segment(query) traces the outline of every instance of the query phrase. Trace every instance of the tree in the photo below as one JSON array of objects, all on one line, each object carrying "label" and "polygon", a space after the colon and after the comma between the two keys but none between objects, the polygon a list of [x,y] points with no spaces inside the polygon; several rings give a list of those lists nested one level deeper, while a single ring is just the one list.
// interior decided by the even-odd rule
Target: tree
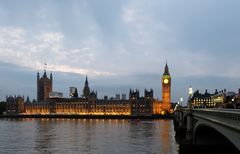
[{"label": "tree", "polygon": [[1,114],[6,111],[6,102],[2,101],[1,103],[0,101],[0,114]]}]

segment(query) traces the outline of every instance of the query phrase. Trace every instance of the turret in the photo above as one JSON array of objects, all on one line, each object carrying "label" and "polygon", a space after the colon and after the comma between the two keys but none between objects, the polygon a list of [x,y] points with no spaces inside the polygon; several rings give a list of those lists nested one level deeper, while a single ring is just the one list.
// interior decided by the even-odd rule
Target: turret
[{"label": "turret", "polygon": [[30,101],[29,96],[27,96],[26,104],[27,103],[31,102]]},{"label": "turret", "polygon": [[47,78],[46,70],[44,68],[44,72],[43,77]]},{"label": "turret", "polygon": [[39,77],[39,72],[37,72],[37,80],[39,80],[40,76]]},{"label": "turret", "polygon": [[205,90],[205,94],[207,94],[208,93],[206,88]]},{"label": "turret", "polygon": [[139,90],[137,88],[135,91],[130,89],[129,97],[130,99],[134,99],[134,100],[139,98]]},{"label": "turret", "polygon": [[147,98],[153,98],[153,90],[151,88],[149,91],[145,89],[144,93],[144,97]]}]

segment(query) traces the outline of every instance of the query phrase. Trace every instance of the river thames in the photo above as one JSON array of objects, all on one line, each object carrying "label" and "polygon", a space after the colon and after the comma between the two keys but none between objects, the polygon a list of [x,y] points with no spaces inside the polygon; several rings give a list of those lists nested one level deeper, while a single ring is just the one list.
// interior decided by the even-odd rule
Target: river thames
[{"label": "river thames", "polygon": [[18,153],[22,154],[29,153],[61,153],[68,154],[66,153],[101,154],[110,154],[114,153],[119,154],[123,153],[152,154],[156,153],[169,154],[177,154],[179,147],[175,140],[175,134],[172,120],[133,121],[129,120],[110,120],[72,119],[0,119],[0,153]]}]

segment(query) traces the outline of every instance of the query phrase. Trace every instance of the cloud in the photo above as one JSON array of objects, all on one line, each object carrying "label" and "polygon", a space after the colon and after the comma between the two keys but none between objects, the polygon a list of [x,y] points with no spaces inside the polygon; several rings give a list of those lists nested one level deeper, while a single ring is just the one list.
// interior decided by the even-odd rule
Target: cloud
[{"label": "cloud", "polygon": [[[239,61],[239,52],[235,51],[239,48],[239,39],[235,37],[240,32],[237,26],[240,22],[235,20],[237,12],[238,12],[235,6],[228,5],[224,8],[226,1],[217,3],[219,5],[214,5],[215,2],[209,2],[203,1],[197,3],[187,2],[175,2],[155,1],[150,3],[147,1],[138,1],[131,1],[123,7],[122,18],[123,22],[126,26],[129,37],[127,40],[130,44],[124,44],[134,50],[130,52],[135,54],[135,59],[142,61],[134,65],[141,65],[141,62],[146,63],[148,67],[142,66],[143,70],[152,72],[157,70],[157,66],[163,65],[167,58],[169,63],[175,76],[184,77],[194,75],[213,75],[233,77],[240,76],[236,62]],[[224,13],[224,17],[219,15]],[[232,60],[226,60],[227,57]],[[232,37],[228,37],[233,33]]]},{"label": "cloud", "polygon": [[[163,72],[164,66],[167,59],[172,77],[178,81],[185,79],[190,80],[190,77],[200,76],[209,80],[213,80],[208,76],[213,76],[222,77],[222,86],[230,84],[223,81],[224,79],[233,78],[235,79],[240,77],[238,61],[240,56],[239,31],[240,23],[238,19],[239,10],[238,6],[239,2],[230,3],[226,0],[221,1],[215,0],[209,1],[205,0],[192,2],[188,1],[181,1],[173,0],[169,1],[159,0],[152,1],[140,0],[123,0],[119,1],[103,0],[58,2],[59,1],[42,1],[36,2],[30,1],[26,4],[20,2],[2,1],[0,7],[0,62],[5,62],[37,70],[42,70],[44,61],[48,64],[48,70],[66,72],[66,74],[77,73],[76,76],[80,74],[89,74],[96,81],[100,78],[104,79],[98,82],[99,87],[105,87],[117,85],[124,83],[124,87],[134,87],[141,84],[149,85],[154,84],[157,80],[152,80],[150,76],[154,73],[160,78]],[[185,83],[180,85],[176,84],[179,88],[175,93],[176,96],[182,89],[186,88]],[[202,87],[210,85],[208,83],[196,78],[196,82],[203,83]],[[147,74],[141,79],[138,74]],[[211,86],[218,86],[219,82]],[[142,82],[144,77],[147,82]],[[113,80],[112,84],[109,80]]]},{"label": "cloud", "polygon": [[1,32],[0,41],[0,60],[3,62],[7,62],[34,69],[42,69],[44,61],[48,63],[49,70],[54,71],[69,72],[83,74],[87,74],[95,76],[108,75],[113,75],[113,73],[86,68],[81,67],[81,64],[85,64],[87,65],[95,62],[95,55],[94,50],[96,50],[97,42],[95,39],[86,39],[86,41],[82,43],[82,48],[69,49],[64,46],[64,35],[59,32],[48,32],[34,33],[27,31],[22,28],[10,27],[0,27],[0,34]]},{"label": "cloud", "polygon": [[[2,26],[5,36],[0,36],[2,42],[0,47],[1,51],[2,61],[13,62],[11,59],[18,58],[18,63],[24,66],[30,66],[35,69],[42,69],[42,65],[45,61],[50,64],[55,66],[55,70],[70,67],[71,71],[83,73],[89,72],[93,75],[121,74],[125,74],[149,72],[160,72],[164,66],[167,58],[174,73],[179,76],[215,74],[233,76],[235,75],[240,76],[237,66],[234,65],[234,61],[238,61],[239,54],[236,52],[230,59],[234,59],[226,64],[221,63],[227,55],[223,48],[232,53],[230,47],[237,51],[238,47],[235,36],[226,40],[215,33],[209,33],[216,25],[211,20],[211,25],[207,24],[220,10],[217,6],[217,11],[213,11],[206,6],[213,3],[199,2],[197,4],[182,2],[176,2],[154,1],[150,2],[142,0],[138,1],[133,0],[129,1],[114,2],[108,1],[99,2],[93,1],[87,1],[83,2],[73,1],[69,3],[59,3],[55,6],[55,2],[40,2],[32,10],[27,9],[30,5],[19,8],[14,4],[14,11],[10,14],[15,18],[25,21],[24,10],[27,10],[27,14],[33,13],[29,18],[32,24],[23,24],[17,20],[12,20],[12,25],[19,25],[21,26],[10,27]],[[217,25],[222,25],[225,17],[230,17],[232,31],[236,32],[231,16],[234,11],[227,15],[217,19]],[[217,30],[218,34],[225,34],[228,32],[223,30],[223,25]],[[213,44],[214,40],[221,40],[221,42],[233,42],[229,43]],[[206,16],[206,12],[202,14],[202,8],[212,16]],[[8,13],[9,7],[3,7]],[[217,55],[219,51],[222,55]],[[13,5],[9,3],[7,6]]]}]

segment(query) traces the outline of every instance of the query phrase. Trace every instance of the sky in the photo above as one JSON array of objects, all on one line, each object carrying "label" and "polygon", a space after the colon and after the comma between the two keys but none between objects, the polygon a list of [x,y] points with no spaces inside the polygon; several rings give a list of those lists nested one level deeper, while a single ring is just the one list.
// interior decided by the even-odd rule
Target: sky
[{"label": "sky", "polygon": [[47,73],[53,72],[53,90],[63,92],[65,97],[68,97],[69,86],[76,86],[81,95],[86,74],[88,76],[90,89],[98,91],[98,97],[102,99],[103,95],[113,96],[117,93],[129,93],[129,89],[139,89],[142,96],[145,88],[154,90],[154,97],[161,99],[161,79],[167,59],[172,81],[172,101],[177,102],[181,96],[186,102],[188,95],[188,89],[191,84],[194,91],[198,89],[203,92],[207,89],[212,93],[215,89],[233,91],[237,92],[240,87],[240,63],[240,23],[239,12],[240,1],[236,0],[163,0],[70,0],[43,0],[39,1],[31,0],[23,0],[19,1],[11,0],[0,0],[0,100],[5,100],[6,95],[29,95],[31,99],[36,98],[36,74],[38,70],[42,76],[44,63],[47,63]]}]

